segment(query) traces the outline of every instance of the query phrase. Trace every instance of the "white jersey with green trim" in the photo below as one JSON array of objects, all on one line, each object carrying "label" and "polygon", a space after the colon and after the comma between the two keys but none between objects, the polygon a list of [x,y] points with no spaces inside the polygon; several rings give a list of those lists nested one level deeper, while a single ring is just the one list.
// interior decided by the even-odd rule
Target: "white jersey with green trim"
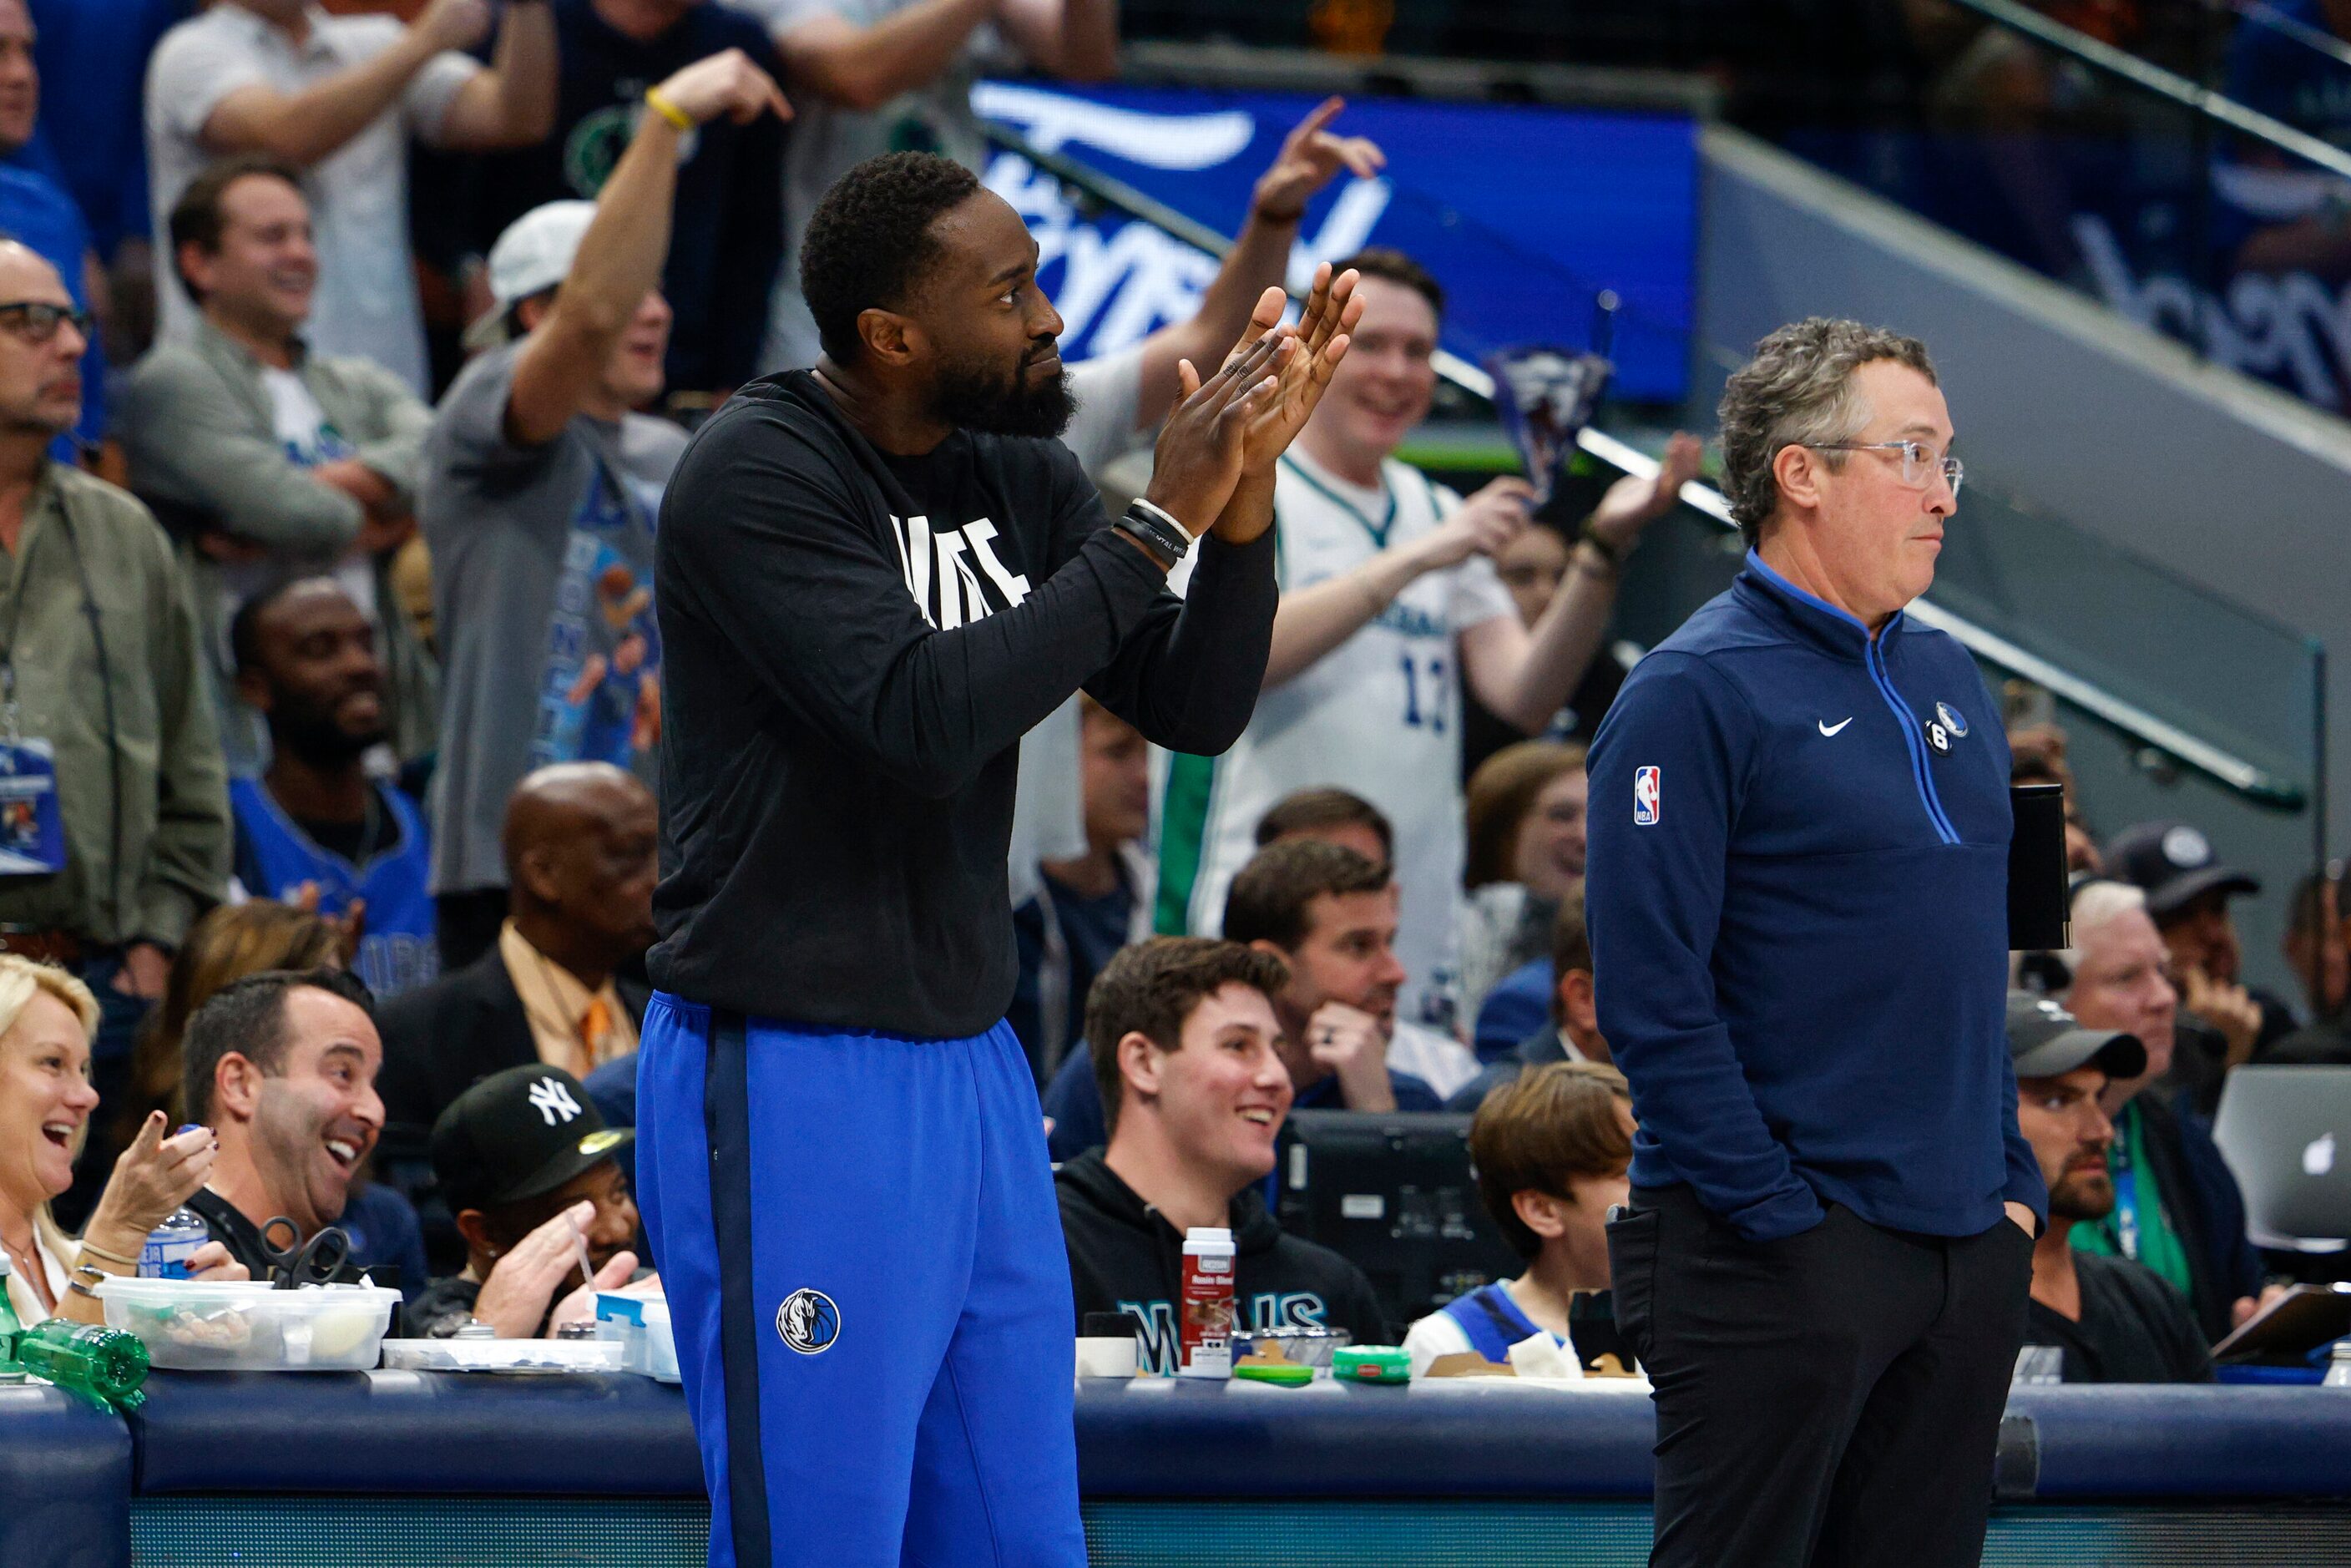
[{"label": "white jersey with green trim", "polygon": [[[1156,801],[1160,852],[1158,930],[1217,934],[1229,881],[1254,852],[1255,824],[1280,800],[1301,789],[1338,786],[1371,800],[1393,823],[1401,910],[1396,952],[1410,977],[1397,1016],[1448,1030],[1455,981],[1453,946],[1465,846],[1460,778],[1458,632],[1515,609],[1489,560],[1480,556],[1416,580],[1381,614],[1297,677],[1262,693],[1247,732],[1219,758],[1175,758],[1161,773]],[[1282,458],[1277,489],[1278,577],[1285,595],[1327,581],[1436,528],[1460,505],[1460,497],[1395,458],[1384,460],[1377,491],[1342,481],[1294,448]]]}]

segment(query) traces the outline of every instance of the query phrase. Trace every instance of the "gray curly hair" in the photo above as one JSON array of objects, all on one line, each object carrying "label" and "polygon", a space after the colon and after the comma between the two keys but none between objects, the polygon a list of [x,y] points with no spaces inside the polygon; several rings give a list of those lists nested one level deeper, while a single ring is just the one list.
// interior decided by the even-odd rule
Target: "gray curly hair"
[{"label": "gray curly hair", "polygon": [[[1923,342],[1907,336],[1847,319],[1815,317],[1782,327],[1760,340],[1750,360],[1729,378],[1718,411],[1723,461],[1723,494],[1750,548],[1759,543],[1761,527],[1777,510],[1779,494],[1772,464],[1783,447],[1848,441],[1866,423],[1871,410],[1852,378],[1858,367],[1878,361],[1899,361],[1937,383],[1938,378]],[[1832,469],[1841,468],[1845,454],[1830,452],[1823,457]]]}]

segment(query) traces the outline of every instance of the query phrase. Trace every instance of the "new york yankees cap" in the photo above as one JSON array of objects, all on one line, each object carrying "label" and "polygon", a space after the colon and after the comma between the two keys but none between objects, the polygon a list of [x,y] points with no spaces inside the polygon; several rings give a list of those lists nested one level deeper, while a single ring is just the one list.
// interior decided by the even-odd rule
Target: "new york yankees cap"
[{"label": "new york yankees cap", "polygon": [[507,1069],[478,1081],[452,1103],[436,1120],[430,1136],[431,1161],[451,1210],[486,1209],[545,1195],[611,1157],[634,1138],[633,1130],[611,1130],[578,1080],[563,1069],[534,1063]]}]

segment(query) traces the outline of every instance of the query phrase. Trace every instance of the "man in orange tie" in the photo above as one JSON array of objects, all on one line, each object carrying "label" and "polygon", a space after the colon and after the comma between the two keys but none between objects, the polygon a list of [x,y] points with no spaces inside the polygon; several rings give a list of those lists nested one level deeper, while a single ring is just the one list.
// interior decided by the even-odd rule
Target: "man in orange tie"
[{"label": "man in orange tie", "polygon": [[564,763],[528,775],[509,800],[502,838],[509,881],[509,914],[494,946],[474,963],[385,1005],[382,1014],[387,1155],[423,1159],[423,1141],[442,1110],[483,1075],[537,1061],[586,1079],[596,1068],[634,1051],[646,993],[616,975],[633,967],[652,939],[651,896],[655,875],[656,811],[651,790],[628,772],[606,763]]}]

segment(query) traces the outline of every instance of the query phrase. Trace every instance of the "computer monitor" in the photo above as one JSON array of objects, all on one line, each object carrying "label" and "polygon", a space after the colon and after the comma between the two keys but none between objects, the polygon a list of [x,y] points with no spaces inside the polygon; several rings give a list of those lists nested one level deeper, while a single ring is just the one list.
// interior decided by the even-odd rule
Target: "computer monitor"
[{"label": "computer monitor", "polygon": [[2334,1251],[2351,1235],[2351,1065],[2245,1065],[2229,1072],[2218,1109],[2212,1135],[2244,1194],[2249,1232],[2258,1245]]},{"label": "computer monitor", "polygon": [[1334,1249],[1364,1270],[1387,1314],[1402,1328],[1455,1297],[1523,1271],[1524,1263],[1502,1239],[1479,1199],[1468,1149],[1468,1114],[1310,1111],[1291,1114],[1279,1178],[1278,1218],[1286,1231]]}]

